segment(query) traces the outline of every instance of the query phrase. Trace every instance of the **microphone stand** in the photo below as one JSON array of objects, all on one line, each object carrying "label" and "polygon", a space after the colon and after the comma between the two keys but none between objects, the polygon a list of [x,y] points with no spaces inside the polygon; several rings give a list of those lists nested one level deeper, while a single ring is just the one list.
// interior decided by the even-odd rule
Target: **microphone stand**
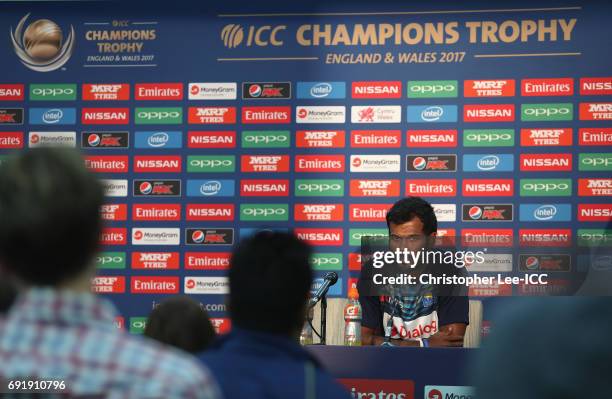
[{"label": "microphone stand", "polygon": [[326,322],[327,306],[327,301],[326,296],[326,292],[321,299],[321,312],[320,329],[321,333],[320,342],[321,345],[326,345],[326,328],[327,320]]}]

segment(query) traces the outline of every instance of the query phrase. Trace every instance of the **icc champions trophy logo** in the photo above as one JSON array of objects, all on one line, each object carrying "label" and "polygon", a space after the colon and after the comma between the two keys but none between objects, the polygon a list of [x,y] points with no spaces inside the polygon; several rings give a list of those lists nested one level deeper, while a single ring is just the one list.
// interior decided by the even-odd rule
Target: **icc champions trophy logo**
[{"label": "icc champions trophy logo", "polygon": [[24,28],[26,21],[30,14],[28,13],[19,22],[15,30],[11,29],[11,39],[16,53],[22,63],[27,67],[35,71],[42,72],[49,72],[60,68],[68,61],[72,54],[74,46],[75,31],[71,24],[70,31],[64,41],[63,33],[59,25],[52,21],[47,19],[40,19],[33,22]]}]

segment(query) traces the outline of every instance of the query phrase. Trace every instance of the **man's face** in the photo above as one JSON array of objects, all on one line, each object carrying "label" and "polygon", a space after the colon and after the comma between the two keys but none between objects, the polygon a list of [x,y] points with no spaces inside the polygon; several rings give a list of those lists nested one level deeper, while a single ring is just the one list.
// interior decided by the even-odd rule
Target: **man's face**
[{"label": "man's face", "polygon": [[[422,221],[418,217],[414,217],[413,219],[401,224],[390,223],[389,228],[389,236],[390,248],[393,252],[397,249],[403,250],[406,249],[410,251],[418,251],[426,246],[426,236],[423,230],[424,226]],[[436,234],[433,232],[432,236]]]}]

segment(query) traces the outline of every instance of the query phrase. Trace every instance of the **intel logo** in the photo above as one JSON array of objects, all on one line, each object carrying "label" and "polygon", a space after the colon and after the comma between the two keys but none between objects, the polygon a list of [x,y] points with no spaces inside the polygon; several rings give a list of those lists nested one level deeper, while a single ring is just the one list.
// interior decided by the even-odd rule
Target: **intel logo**
[{"label": "intel logo", "polygon": [[169,140],[169,136],[167,133],[163,132],[159,132],[149,136],[149,137],[147,141],[149,146],[154,147],[161,147],[165,146],[168,142]]},{"label": "intel logo", "polygon": [[215,195],[219,193],[221,189],[222,184],[218,181],[209,181],[207,182],[206,182],[200,186],[200,193],[205,196],[210,196]]},{"label": "intel logo", "polygon": [[543,205],[535,209],[534,213],[534,217],[538,220],[549,220],[553,218],[557,213],[557,209],[555,206],[551,205]]},{"label": "intel logo", "polygon": [[62,118],[63,116],[63,112],[59,109],[51,109],[46,111],[43,115],[42,120],[43,118],[43,122],[51,124],[59,122]]},{"label": "intel logo", "polygon": [[422,120],[429,122],[438,120],[442,117],[443,113],[443,109],[441,107],[437,106],[433,106],[425,109],[421,112],[421,116]]},{"label": "intel logo", "polygon": [[485,171],[488,171],[493,170],[499,165],[500,161],[499,157],[494,155],[487,155],[489,156],[485,156],[478,160],[477,165],[478,169]]},{"label": "intel logo", "polygon": [[326,97],[330,95],[332,91],[332,85],[328,83],[319,83],[315,85],[310,89],[310,95],[313,97],[317,98],[321,98]]}]

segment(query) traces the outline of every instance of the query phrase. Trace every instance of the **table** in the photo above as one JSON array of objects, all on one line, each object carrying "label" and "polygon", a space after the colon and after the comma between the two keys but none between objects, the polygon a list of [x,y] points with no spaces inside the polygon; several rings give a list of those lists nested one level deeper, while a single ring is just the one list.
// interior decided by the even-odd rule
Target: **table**
[{"label": "table", "polygon": [[362,396],[384,399],[471,399],[474,395],[468,378],[471,361],[478,354],[478,349],[445,348],[373,347],[313,346],[307,347],[334,376],[355,393],[353,397],[359,397],[357,393],[374,393],[375,396]]}]

